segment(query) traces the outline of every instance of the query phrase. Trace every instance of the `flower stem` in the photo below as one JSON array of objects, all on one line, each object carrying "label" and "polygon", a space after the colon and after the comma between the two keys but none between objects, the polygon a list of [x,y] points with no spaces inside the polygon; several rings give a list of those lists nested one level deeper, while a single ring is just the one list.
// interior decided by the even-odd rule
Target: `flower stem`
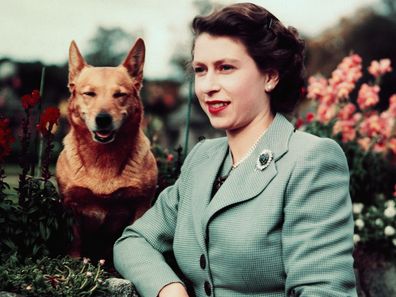
[{"label": "flower stem", "polygon": [[22,121],[22,129],[21,148],[20,165],[22,169],[22,173],[19,176],[19,189],[18,187],[19,195],[19,203],[22,207],[25,203],[27,198],[26,184],[27,180],[27,174],[29,170],[28,152],[30,135],[29,128],[30,112],[28,107],[25,111],[25,117]]},{"label": "flower stem", "polygon": [[[35,162],[33,162],[32,166],[31,175],[37,177],[39,174],[41,166],[42,155],[43,143],[43,139],[40,134],[39,131],[36,131],[35,142],[35,151],[36,149],[38,150],[34,152],[35,156],[38,155],[38,159],[37,170],[36,172],[35,166]],[[44,92],[45,72],[46,68],[42,67],[41,77],[40,86],[40,97],[43,98]],[[38,104],[38,114],[41,115],[42,109],[42,100],[40,100]]]}]

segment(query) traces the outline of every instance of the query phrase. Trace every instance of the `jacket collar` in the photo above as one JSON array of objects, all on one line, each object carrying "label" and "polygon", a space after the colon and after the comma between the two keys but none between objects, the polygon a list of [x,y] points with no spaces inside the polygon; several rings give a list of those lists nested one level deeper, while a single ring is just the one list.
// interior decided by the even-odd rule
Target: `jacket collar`
[{"label": "jacket collar", "polygon": [[[225,182],[215,195],[211,201],[210,198],[213,184],[222,163],[228,150],[228,145],[226,137],[207,149],[206,153],[206,159],[197,167],[195,173],[201,175],[195,177],[197,182],[194,186],[195,191],[193,195],[193,207],[194,219],[198,236],[202,238],[206,233],[206,229],[209,222],[215,215],[220,210],[233,204],[249,200],[255,197],[264,190],[277,173],[276,162],[287,152],[289,140],[294,130],[293,125],[282,115],[278,113],[271,124],[266,133],[259,142],[252,154],[234,170],[231,173]],[[261,153],[264,149],[269,150],[273,153],[273,159],[267,168],[259,171],[256,167],[256,163]]]}]

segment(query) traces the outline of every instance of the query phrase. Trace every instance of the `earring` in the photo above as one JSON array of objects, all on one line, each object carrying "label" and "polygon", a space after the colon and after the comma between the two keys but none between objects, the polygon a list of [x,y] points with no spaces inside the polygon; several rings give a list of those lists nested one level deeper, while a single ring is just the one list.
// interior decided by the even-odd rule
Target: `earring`
[{"label": "earring", "polygon": [[268,92],[272,91],[272,84],[268,84],[265,89],[267,93]]}]

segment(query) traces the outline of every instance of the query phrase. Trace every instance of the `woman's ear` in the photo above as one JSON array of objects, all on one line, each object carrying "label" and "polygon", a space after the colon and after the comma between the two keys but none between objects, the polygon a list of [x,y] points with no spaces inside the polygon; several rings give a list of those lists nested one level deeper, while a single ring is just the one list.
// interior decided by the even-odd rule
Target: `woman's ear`
[{"label": "woman's ear", "polygon": [[270,70],[266,72],[267,77],[266,81],[265,90],[268,94],[269,93],[275,88],[279,81],[279,75],[278,71],[274,70]]}]

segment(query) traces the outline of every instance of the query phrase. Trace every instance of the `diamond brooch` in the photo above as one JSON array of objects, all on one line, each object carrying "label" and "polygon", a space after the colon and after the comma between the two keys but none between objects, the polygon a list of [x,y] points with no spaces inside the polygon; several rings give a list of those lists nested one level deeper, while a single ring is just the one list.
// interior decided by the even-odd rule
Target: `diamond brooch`
[{"label": "diamond brooch", "polygon": [[273,154],[271,150],[265,149],[260,154],[258,159],[256,163],[256,169],[261,170],[261,171],[268,167],[271,162],[273,159]]}]

